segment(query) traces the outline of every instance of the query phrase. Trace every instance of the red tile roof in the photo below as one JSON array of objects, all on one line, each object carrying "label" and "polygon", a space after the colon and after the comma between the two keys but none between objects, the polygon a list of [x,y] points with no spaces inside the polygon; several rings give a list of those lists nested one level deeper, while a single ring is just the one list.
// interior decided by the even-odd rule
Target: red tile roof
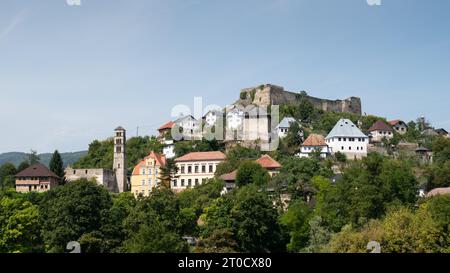
[{"label": "red tile roof", "polygon": [[392,126],[394,126],[403,121],[399,120],[392,120],[394,121],[389,121],[389,124]]},{"label": "red tile roof", "polygon": [[384,122],[380,120],[378,120],[370,127],[368,131],[370,132],[375,131],[393,131],[392,127],[391,127]]},{"label": "red tile roof", "polygon": [[140,173],[141,168],[145,165],[146,161],[146,160],[151,159],[149,158],[155,159],[156,166],[162,167],[166,165],[167,161],[165,155],[157,153],[153,151],[150,154],[141,161],[134,167],[132,175],[139,175]]},{"label": "red tile roof", "polygon": [[306,139],[302,145],[303,146],[327,146],[327,145],[323,136],[322,135],[312,134],[310,135],[309,135],[307,139]]},{"label": "red tile roof", "polygon": [[167,130],[165,129],[170,129],[176,124],[172,121],[169,121],[169,122],[165,124],[159,128],[158,127],[158,131]]},{"label": "red tile roof", "polygon": [[277,169],[282,167],[280,163],[279,163],[268,155],[264,155],[255,162],[259,164],[263,167],[267,169]]},{"label": "red tile roof", "polygon": [[185,155],[181,157],[175,159],[176,162],[193,161],[199,161],[218,160],[225,160],[227,156],[223,153],[219,151],[212,151],[210,152],[192,152]]},{"label": "red tile roof", "polygon": [[219,177],[223,180],[226,181],[235,181],[236,179],[237,174],[237,170],[234,171],[230,173],[226,174],[225,174]]},{"label": "red tile roof", "polygon": [[17,174],[16,177],[53,177],[59,179],[61,178],[51,171],[45,166],[39,163],[36,163],[22,171]]}]

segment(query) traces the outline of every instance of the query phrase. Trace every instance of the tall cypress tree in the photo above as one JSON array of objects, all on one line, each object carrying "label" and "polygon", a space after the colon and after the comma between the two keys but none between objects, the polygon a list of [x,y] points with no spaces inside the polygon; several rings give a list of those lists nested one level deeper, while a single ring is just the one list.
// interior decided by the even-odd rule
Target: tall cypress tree
[{"label": "tall cypress tree", "polygon": [[60,177],[63,178],[65,174],[64,172],[63,165],[63,161],[59,152],[57,151],[59,150],[55,150],[55,152],[54,152],[49,165],[50,170]]}]

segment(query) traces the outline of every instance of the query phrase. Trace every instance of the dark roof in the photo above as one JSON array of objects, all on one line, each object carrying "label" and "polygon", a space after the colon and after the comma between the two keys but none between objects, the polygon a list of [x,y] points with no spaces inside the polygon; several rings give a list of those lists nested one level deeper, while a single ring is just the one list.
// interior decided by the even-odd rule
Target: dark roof
[{"label": "dark roof", "polygon": [[36,163],[22,171],[17,174],[16,177],[53,177],[59,179],[61,178],[51,171],[45,166],[39,163]]},{"label": "dark roof", "polygon": [[441,135],[447,135],[448,133],[448,131],[443,128],[439,128],[441,129],[437,129],[436,132]]},{"label": "dark roof", "polygon": [[125,129],[121,126],[120,126],[116,128],[115,131],[124,131]]},{"label": "dark roof", "polygon": [[423,147],[420,147],[415,150],[417,152],[431,152],[431,150],[427,148]]},{"label": "dark roof", "polygon": [[375,131],[393,131],[393,129],[388,125],[384,122],[380,120],[378,120],[370,127],[368,131],[370,132]]}]

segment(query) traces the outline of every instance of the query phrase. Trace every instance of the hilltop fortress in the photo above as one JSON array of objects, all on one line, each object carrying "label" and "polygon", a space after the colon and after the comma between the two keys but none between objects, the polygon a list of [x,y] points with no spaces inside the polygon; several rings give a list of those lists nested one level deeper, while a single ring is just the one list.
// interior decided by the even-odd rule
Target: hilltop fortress
[{"label": "hilltop fortress", "polygon": [[361,99],[357,97],[352,97],[342,100],[330,100],[313,97],[300,93],[285,91],[283,87],[270,84],[267,84],[256,87],[241,89],[240,99],[234,105],[242,105],[246,106],[251,104],[259,106],[279,105],[288,104],[294,105],[299,104],[302,98],[306,98],[318,109],[329,112],[350,113],[361,115],[362,114]]}]

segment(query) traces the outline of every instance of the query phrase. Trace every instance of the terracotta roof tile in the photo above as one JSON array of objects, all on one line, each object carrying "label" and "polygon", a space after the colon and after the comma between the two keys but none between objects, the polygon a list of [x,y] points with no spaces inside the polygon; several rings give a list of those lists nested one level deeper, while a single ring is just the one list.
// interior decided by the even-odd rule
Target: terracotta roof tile
[{"label": "terracotta roof tile", "polygon": [[185,155],[181,157],[175,159],[176,162],[189,161],[198,161],[217,160],[225,160],[227,156],[223,153],[219,151],[212,151],[210,152],[192,152]]},{"label": "terracotta roof tile", "polygon": [[156,166],[162,167],[166,165],[167,163],[167,161],[165,155],[160,154],[153,151],[149,154],[149,155],[142,160],[134,167],[132,175],[139,175],[141,169],[145,164],[147,159],[151,158],[155,159],[156,163]]},{"label": "terracotta roof tile", "polygon": [[280,168],[282,167],[280,163],[279,163],[268,155],[264,155],[256,161],[259,164],[263,167],[267,169],[275,169]]},{"label": "terracotta roof tile", "polygon": [[226,181],[235,181],[236,179],[237,174],[237,170],[234,171],[230,173],[225,174],[219,177],[223,180]]},{"label": "terracotta roof tile", "polygon": [[327,145],[323,136],[322,135],[312,134],[310,135],[309,135],[307,139],[306,139],[302,145],[303,146],[327,146]]},{"label": "terracotta roof tile", "polygon": [[176,124],[172,121],[169,121],[169,122],[165,124],[159,128],[158,127],[158,131],[167,130],[165,129],[170,129]]}]

